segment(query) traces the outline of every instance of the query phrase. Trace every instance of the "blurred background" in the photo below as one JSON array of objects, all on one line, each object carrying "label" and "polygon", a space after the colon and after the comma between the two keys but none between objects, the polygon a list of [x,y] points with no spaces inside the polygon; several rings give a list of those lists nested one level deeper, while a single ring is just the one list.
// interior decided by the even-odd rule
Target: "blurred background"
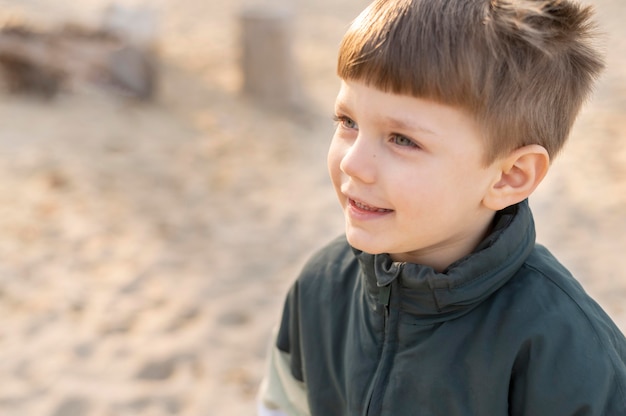
[{"label": "blurred background", "polygon": [[[0,45],[0,225],[0,416],[253,415],[255,391],[262,375],[269,332],[279,318],[285,293],[311,251],[343,231],[342,217],[326,174],[325,153],[332,134],[332,105],[338,84],[334,71],[337,46],[351,19],[368,3],[364,0],[297,0],[293,1],[197,0],[108,1],[0,0],[0,17],[3,27]],[[626,1],[595,0],[608,67],[591,102],[586,107],[563,154],[556,161],[548,178],[531,200],[536,213],[539,240],[559,256],[622,329],[626,329],[626,259],[626,26]],[[288,100],[279,105],[245,91],[244,24],[252,16],[281,18],[279,40],[288,40],[291,83]]]}]

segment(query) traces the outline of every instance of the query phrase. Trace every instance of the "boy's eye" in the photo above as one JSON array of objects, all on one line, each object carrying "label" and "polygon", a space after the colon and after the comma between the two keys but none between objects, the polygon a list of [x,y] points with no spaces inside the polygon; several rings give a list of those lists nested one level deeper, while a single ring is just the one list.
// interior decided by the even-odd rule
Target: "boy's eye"
[{"label": "boy's eye", "polygon": [[358,129],[358,126],[355,121],[354,121],[348,117],[344,116],[334,116],[334,121],[343,127],[349,129]]},{"label": "boy's eye", "polygon": [[415,147],[419,147],[412,140],[406,137],[401,135],[396,134],[392,136],[392,140],[394,144],[396,144],[400,146]]}]

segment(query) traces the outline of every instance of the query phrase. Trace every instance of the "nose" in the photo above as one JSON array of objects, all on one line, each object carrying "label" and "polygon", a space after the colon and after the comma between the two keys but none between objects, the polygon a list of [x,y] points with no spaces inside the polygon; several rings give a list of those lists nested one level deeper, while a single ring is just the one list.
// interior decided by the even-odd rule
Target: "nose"
[{"label": "nose", "polygon": [[346,149],[339,166],[341,171],[348,176],[363,183],[373,183],[376,178],[376,165],[377,157],[374,143],[366,138],[359,134],[355,141]]}]

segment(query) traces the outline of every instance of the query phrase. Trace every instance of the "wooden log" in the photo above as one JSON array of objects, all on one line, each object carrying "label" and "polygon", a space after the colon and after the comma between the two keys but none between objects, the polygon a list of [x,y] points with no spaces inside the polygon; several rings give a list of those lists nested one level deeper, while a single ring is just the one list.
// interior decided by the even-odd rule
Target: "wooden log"
[{"label": "wooden log", "polygon": [[273,107],[288,108],[298,104],[302,98],[300,82],[292,50],[293,32],[292,27],[293,15],[285,8],[255,8],[243,11],[240,15],[241,39],[241,67],[243,78],[243,93],[257,100],[261,103]]},{"label": "wooden log", "polygon": [[154,50],[150,47],[143,48],[128,40],[120,34],[98,29],[90,29],[75,25],[68,25],[56,30],[43,32],[20,26],[0,28],[0,73],[4,78],[9,91],[32,93],[51,98],[64,86],[71,84],[75,85],[88,84],[99,86],[126,96],[146,100],[154,97],[157,81],[157,63]]}]

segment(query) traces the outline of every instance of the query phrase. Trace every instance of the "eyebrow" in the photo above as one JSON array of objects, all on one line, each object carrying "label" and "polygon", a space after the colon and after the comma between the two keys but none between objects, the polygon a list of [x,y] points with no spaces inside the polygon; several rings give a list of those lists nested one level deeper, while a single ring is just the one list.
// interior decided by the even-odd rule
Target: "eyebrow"
[{"label": "eyebrow", "polygon": [[406,131],[416,131],[432,135],[438,135],[434,131],[422,125],[414,123],[408,122],[404,120],[391,117],[385,117],[382,119],[386,124],[391,125],[392,129],[396,129]]},{"label": "eyebrow", "polygon": [[[391,129],[404,131],[419,132],[430,135],[437,136],[438,134],[434,131],[422,125],[403,120],[403,119],[391,117],[381,117],[381,121],[386,124],[389,125]],[[349,107],[344,101],[338,99],[335,103],[335,111],[340,113],[351,114]]]},{"label": "eyebrow", "polygon": [[335,103],[335,111],[337,112],[346,113],[350,113],[350,112],[347,105],[345,105],[343,101],[340,101],[338,99]]}]

